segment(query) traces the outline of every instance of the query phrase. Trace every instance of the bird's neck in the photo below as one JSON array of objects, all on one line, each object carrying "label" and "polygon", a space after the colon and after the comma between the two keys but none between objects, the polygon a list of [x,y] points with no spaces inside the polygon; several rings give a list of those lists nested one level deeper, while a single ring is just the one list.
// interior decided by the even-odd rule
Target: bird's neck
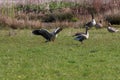
[{"label": "bird's neck", "polygon": [[90,38],[89,37],[89,33],[87,28],[86,30],[86,39]]},{"label": "bird's neck", "polygon": [[92,12],[91,17],[92,15],[92,19],[94,19],[94,16]]},{"label": "bird's neck", "polygon": [[88,34],[88,30],[87,28],[85,34]]},{"label": "bird's neck", "polygon": [[91,14],[92,18],[92,22],[94,26],[96,23],[95,18],[94,20],[94,16],[95,15]]},{"label": "bird's neck", "polygon": [[89,33],[87,33],[86,38],[87,40],[89,37]]}]

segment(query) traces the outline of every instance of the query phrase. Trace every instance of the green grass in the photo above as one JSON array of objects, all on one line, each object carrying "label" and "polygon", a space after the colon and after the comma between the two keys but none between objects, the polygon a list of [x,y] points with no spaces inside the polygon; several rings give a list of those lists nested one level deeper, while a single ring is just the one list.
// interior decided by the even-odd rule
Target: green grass
[{"label": "green grass", "polygon": [[31,30],[22,30],[18,31],[17,35],[13,36],[8,36],[8,31],[4,30],[0,30],[0,80],[120,80],[120,36],[120,32],[113,34],[109,33],[106,29],[101,29],[97,30],[93,29],[89,31],[90,35],[89,39],[84,41],[84,44],[80,44],[80,42],[74,40],[72,36],[75,32],[80,31],[84,31],[82,28],[81,30],[77,29],[70,28],[68,29],[64,29],[59,35],[55,42],[51,42],[47,43],[43,42],[46,40],[42,37],[36,36],[31,34]]}]

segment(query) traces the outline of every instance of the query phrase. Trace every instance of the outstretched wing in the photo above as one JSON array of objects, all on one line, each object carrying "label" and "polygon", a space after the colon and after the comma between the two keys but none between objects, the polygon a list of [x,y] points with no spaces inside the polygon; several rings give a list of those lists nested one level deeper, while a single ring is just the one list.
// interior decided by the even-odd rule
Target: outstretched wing
[{"label": "outstretched wing", "polygon": [[31,32],[35,35],[41,35],[41,30],[34,30]]},{"label": "outstretched wing", "polygon": [[52,34],[56,35],[57,34],[61,31],[63,30],[61,29],[63,28],[59,27],[53,31]]},{"label": "outstretched wing", "polygon": [[46,39],[50,41],[52,36],[53,36],[51,33],[44,29],[39,29],[41,30],[35,30],[31,32],[35,35],[40,35],[44,37]]}]

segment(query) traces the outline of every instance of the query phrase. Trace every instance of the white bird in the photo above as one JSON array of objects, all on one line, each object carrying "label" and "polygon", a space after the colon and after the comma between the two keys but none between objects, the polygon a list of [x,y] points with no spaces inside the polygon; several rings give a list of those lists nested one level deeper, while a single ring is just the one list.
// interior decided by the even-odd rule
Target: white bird
[{"label": "white bird", "polygon": [[113,27],[111,27],[111,23],[108,23],[108,25],[107,30],[112,33],[116,32],[120,31],[119,30]]},{"label": "white bird", "polygon": [[44,29],[38,29],[40,30],[36,29],[38,30],[34,30],[31,32],[35,35],[40,35],[46,39],[46,42],[50,41],[54,41],[57,36],[57,35],[61,30],[62,32],[62,28],[60,27],[58,27],[58,28],[53,31],[54,32],[49,32],[48,30]]},{"label": "white bird", "polygon": [[96,25],[96,20],[95,22],[94,16],[95,15],[91,14],[92,18],[93,19],[89,22],[85,24],[85,28],[86,27],[90,28]]},{"label": "white bird", "polygon": [[83,42],[83,41],[89,38],[88,26],[87,28],[86,26],[86,32],[84,33],[77,33],[74,35],[72,35],[76,37],[74,39],[81,42],[82,44]]},{"label": "white bird", "polygon": [[96,23],[95,27],[97,28],[95,29],[99,29],[103,27],[102,21],[101,20],[97,23]]}]

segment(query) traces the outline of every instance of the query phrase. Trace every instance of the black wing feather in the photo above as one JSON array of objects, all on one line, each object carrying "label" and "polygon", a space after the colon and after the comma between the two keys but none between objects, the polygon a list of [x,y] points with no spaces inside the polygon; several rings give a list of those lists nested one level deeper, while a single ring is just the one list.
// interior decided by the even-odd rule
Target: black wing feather
[{"label": "black wing feather", "polygon": [[88,22],[86,25],[86,26],[91,28],[93,26],[92,22]]},{"label": "black wing feather", "polygon": [[54,35],[58,34],[61,30],[62,32],[62,28],[60,27],[55,30],[53,32]]},{"label": "black wing feather", "polygon": [[75,38],[79,38],[79,42],[80,40],[81,42],[86,38],[83,36],[78,36]]},{"label": "black wing feather", "polygon": [[39,30],[34,30],[32,33],[35,35],[40,35],[44,37],[46,39],[50,41],[52,36],[54,36],[46,30],[45,29],[41,29]]}]

